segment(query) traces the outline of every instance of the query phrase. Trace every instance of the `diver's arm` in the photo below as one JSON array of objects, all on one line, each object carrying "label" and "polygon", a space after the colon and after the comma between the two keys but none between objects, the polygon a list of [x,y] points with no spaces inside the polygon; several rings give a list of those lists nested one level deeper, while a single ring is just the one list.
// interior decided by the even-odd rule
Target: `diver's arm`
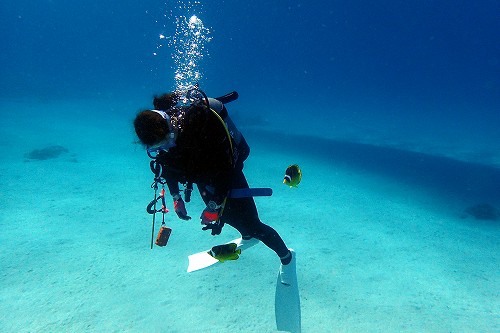
[{"label": "diver's arm", "polygon": [[207,193],[207,198],[208,200],[207,205],[200,216],[201,222],[204,226],[201,230],[211,230],[211,235],[216,235],[220,234],[223,227],[224,223],[220,218],[221,214],[224,209],[224,205],[226,201],[226,197],[217,192],[220,191],[220,188],[215,188],[215,193],[211,194]]},{"label": "diver's arm", "polygon": [[165,180],[170,193],[173,199],[174,210],[178,217],[183,220],[189,220],[192,218],[186,214],[188,214],[186,208],[185,204],[180,193],[179,184],[177,180],[172,177],[167,174],[169,173],[164,173],[163,177]]},{"label": "diver's arm", "polygon": [[204,196],[204,200],[207,204],[200,217],[202,225],[206,225],[201,230],[211,230],[211,235],[216,235],[220,234],[224,224],[220,217],[224,210],[224,206],[227,198],[232,180],[233,170],[231,159],[232,156],[228,156],[228,150],[224,148],[220,149],[224,140],[214,140],[209,142],[216,144],[208,146],[209,153],[205,156],[207,157],[205,164],[208,183],[205,189],[207,190]]},{"label": "diver's arm", "polygon": [[166,181],[167,186],[169,190],[169,192],[175,200],[176,195],[177,196],[179,196],[180,189],[179,188],[179,184],[177,180],[173,179],[167,175],[164,175],[163,177]]},{"label": "diver's arm", "polygon": [[204,201],[206,202],[213,201],[219,206],[223,205],[229,192],[232,179],[232,168],[226,163],[220,163],[221,159],[216,160],[212,160],[211,166],[215,166],[215,168],[211,167],[212,168],[206,170],[208,175],[207,179],[207,183],[203,184],[206,190],[204,192]]},{"label": "diver's arm", "polygon": [[224,204],[229,192],[230,188],[231,174],[227,174],[222,173],[218,174],[213,185],[214,189],[214,193],[211,200],[215,202],[219,205],[223,205]]},{"label": "diver's arm", "polygon": [[168,166],[167,160],[168,156],[166,151],[160,151],[156,157],[156,163],[159,163],[161,166],[161,176],[165,181],[169,190],[169,193],[173,196],[178,195],[180,191],[179,186],[178,177],[176,177],[176,170]]},{"label": "diver's arm", "polygon": [[165,181],[169,190],[169,193],[172,195],[174,210],[178,217],[183,220],[188,220],[192,218],[187,215],[187,211],[183,200],[180,194],[179,183],[179,179],[180,178],[176,177],[177,173],[175,169],[170,168],[166,166],[165,158],[166,158],[165,152],[161,152],[157,157],[157,159],[162,166],[161,170],[162,170],[161,176]]}]

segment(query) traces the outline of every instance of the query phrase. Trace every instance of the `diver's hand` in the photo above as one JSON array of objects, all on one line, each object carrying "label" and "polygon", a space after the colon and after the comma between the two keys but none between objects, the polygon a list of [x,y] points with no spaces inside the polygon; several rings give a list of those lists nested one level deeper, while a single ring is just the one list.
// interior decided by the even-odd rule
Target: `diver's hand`
[{"label": "diver's hand", "polygon": [[200,217],[201,223],[205,225],[201,230],[211,230],[211,235],[217,235],[221,233],[222,228],[224,224],[220,219],[220,212],[223,205],[217,205],[214,201],[210,201],[207,206],[203,211]]},{"label": "diver's hand", "polygon": [[189,220],[192,218],[191,217],[187,215],[187,211],[185,205],[185,204],[182,198],[178,193],[176,196],[175,194],[173,198],[174,200],[174,210],[179,218],[183,220]]},{"label": "diver's hand", "polygon": [[218,220],[205,225],[202,229],[203,230],[211,230],[211,234],[212,236],[220,234],[223,226],[224,226],[224,222]]},{"label": "diver's hand", "polygon": [[221,205],[217,205],[214,201],[210,201],[207,205],[205,209],[203,211],[200,217],[201,221],[202,224],[207,225],[214,222],[218,221],[220,212],[222,206]]}]

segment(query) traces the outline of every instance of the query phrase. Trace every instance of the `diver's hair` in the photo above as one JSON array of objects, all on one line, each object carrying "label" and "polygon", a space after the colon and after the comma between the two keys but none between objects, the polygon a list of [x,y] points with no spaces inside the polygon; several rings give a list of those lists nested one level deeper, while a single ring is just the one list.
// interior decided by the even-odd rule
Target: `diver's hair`
[{"label": "diver's hair", "polygon": [[157,113],[150,110],[144,110],[139,113],[136,117],[134,121],[134,125],[135,131],[139,139],[143,144],[148,145],[153,145],[158,143],[165,139],[169,133],[169,127],[166,121],[162,116]]},{"label": "diver's hair", "polygon": [[167,93],[160,95],[155,95],[153,101],[153,105],[156,110],[167,110],[176,105],[179,100],[179,95],[175,92],[169,92],[171,93]]}]

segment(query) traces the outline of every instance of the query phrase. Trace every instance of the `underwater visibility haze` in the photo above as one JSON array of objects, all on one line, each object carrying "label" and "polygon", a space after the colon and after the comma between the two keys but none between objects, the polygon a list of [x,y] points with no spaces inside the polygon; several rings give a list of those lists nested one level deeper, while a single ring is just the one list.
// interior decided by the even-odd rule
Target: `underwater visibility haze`
[{"label": "underwater visibility haze", "polygon": [[[275,228],[297,255],[297,276],[303,332],[491,332],[500,331],[500,57],[500,2],[496,0],[389,1],[180,1],[17,1],[1,3],[0,104],[0,332],[118,331],[123,332],[276,332],[274,287],[280,262],[262,243],[240,253],[239,258],[199,272],[186,273],[187,256],[240,236],[228,225],[218,237],[202,231],[197,218],[186,222],[171,213],[165,215],[172,232],[167,246],[150,249],[151,219],[145,208],[153,196],[150,160],[137,140],[132,123],[138,111],[152,108],[152,96],[175,90],[185,91],[196,84],[212,98],[237,90],[239,98],[227,105],[228,112],[250,145],[251,153],[244,170],[251,187],[273,188],[273,196],[255,197],[261,220]],[[196,218],[204,207],[195,190],[188,211]],[[283,184],[285,171],[291,180]]]}]

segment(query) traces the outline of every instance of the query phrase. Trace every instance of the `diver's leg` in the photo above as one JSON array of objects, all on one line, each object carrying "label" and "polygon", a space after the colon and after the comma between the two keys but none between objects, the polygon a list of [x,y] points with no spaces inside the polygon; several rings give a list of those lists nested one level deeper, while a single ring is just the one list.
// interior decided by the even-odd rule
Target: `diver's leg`
[{"label": "diver's leg", "polygon": [[254,231],[253,235],[260,240],[277,254],[284,265],[288,264],[291,260],[291,253],[284,242],[280,235],[271,227],[263,223],[259,220],[252,223],[252,227]]},{"label": "diver's leg", "polygon": [[[282,239],[276,230],[260,221],[254,199],[251,197],[248,198],[228,199],[222,217],[222,221],[234,227],[242,234],[243,241],[252,238],[256,238],[263,242],[268,247],[278,254],[283,264],[288,264],[292,258],[290,252]],[[236,171],[232,184],[232,188],[248,188],[248,184],[242,171]]]}]

